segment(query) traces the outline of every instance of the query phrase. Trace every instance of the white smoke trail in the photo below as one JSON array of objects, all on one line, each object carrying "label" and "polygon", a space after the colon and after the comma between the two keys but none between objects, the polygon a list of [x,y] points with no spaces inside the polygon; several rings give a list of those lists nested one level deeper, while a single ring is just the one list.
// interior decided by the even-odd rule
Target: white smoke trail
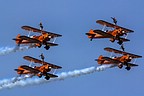
[{"label": "white smoke trail", "polygon": [[[79,70],[76,70],[67,72],[63,72],[59,74],[57,74],[58,76],[57,78],[53,78],[49,80],[46,80],[42,78],[33,78],[31,79],[30,80],[29,76],[25,77],[22,77],[18,79],[13,79],[15,78],[2,80],[0,82],[0,90],[7,88],[12,88],[18,86],[24,86],[33,85],[47,83],[55,81],[63,80],[67,78],[73,77],[77,77],[83,75],[90,74],[96,72],[103,71],[108,68],[115,67],[112,65],[101,65],[103,66],[95,67],[91,67]],[[29,78],[29,79],[27,79],[25,78]]]},{"label": "white smoke trail", "polygon": [[14,47],[1,47],[0,50],[0,55],[4,55],[8,54],[19,51],[22,51],[32,48],[32,46],[22,46],[18,47],[20,46],[16,46]]}]

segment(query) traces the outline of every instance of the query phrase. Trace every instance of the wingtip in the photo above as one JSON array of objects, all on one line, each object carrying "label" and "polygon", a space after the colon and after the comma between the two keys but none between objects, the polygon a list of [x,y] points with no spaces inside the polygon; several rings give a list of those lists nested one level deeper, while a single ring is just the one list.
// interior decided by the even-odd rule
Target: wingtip
[{"label": "wingtip", "polygon": [[62,67],[60,66],[58,66],[58,69],[62,69]]}]

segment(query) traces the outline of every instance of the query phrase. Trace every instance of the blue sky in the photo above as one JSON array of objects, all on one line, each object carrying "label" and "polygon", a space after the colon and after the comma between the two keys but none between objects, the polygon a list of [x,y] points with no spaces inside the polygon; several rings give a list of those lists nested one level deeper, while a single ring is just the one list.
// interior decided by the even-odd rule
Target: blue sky
[{"label": "blue sky", "polygon": [[[24,25],[29,25],[34,27],[38,27],[39,22],[43,22],[44,30],[50,31],[64,35],[62,37],[57,39],[56,42],[59,46],[51,48],[47,51],[43,48],[39,49],[37,48],[28,50],[21,52],[12,53],[4,56],[0,56],[1,65],[0,72],[0,80],[7,78],[11,78],[18,75],[12,70],[23,64],[29,63],[21,58],[26,55],[30,55],[38,58],[39,54],[43,52],[46,58],[46,61],[59,65],[63,67],[62,69],[57,71],[59,73],[65,71],[71,71],[77,69],[81,69],[93,66],[97,66],[97,64],[94,60],[100,55],[107,55],[109,54],[102,49],[108,46],[119,49],[119,46],[115,43],[111,43],[108,39],[98,40],[93,40],[91,43],[85,34],[87,32],[91,29],[98,29],[103,27],[95,23],[96,20],[101,19],[111,22],[112,21],[110,17],[116,17],[118,21],[118,25],[126,27],[136,31],[127,37],[132,41],[125,43],[126,51],[141,55],[143,56],[143,27],[144,15],[142,11],[144,1],[140,0],[139,1],[135,0],[130,1],[128,0],[84,0],[62,0],[58,1],[54,0],[43,0],[39,1],[31,0],[26,0],[22,1],[18,0],[14,0],[10,1],[6,0],[0,0],[0,13],[1,11],[0,20],[1,30],[0,41],[1,39],[0,47],[4,47],[7,46],[11,47],[15,46],[15,42],[11,40],[18,34],[22,34],[26,35],[27,33],[20,27]],[[143,58],[136,61],[139,66],[128,71],[124,69],[121,70],[117,68],[109,69],[102,72],[95,73],[88,75],[83,76],[76,78],[72,78],[66,79],[62,81],[58,81],[45,84],[32,86],[22,87],[18,87],[10,89],[5,89],[0,91],[1,96],[3,95],[7,96],[11,96],[12,93],[15,96],[34,96],[51,95],[55,96],[59,95],[66,96],[75,96],[79,95],[84,96],[90,95],[113,96],[111,95],[124,96],[122,95],[137,96],[135,95],[144,96],[143,85],[144,77],[143,72],[144,74]]]}]

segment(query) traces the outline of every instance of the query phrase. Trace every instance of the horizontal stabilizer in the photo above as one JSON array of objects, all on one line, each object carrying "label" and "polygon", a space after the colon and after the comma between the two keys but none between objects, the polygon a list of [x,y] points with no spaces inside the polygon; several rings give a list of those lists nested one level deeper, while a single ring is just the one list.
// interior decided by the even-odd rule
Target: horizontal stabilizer
[{"label": "horizontal stabilizer", "polygon": [[47,73],[47,74],[50,78],[54,78],[59,76],[53,74]]},{"label": "horizontal stabilizer", "polygon": [[139,66],[136,64],[128,63],[127,62],[128,66],[132,67]]},{"label": "horizontal stabilizer", "polygon": [[49,46],[58,46],[58,44],[49,42],[47,42],[45,43]]}]

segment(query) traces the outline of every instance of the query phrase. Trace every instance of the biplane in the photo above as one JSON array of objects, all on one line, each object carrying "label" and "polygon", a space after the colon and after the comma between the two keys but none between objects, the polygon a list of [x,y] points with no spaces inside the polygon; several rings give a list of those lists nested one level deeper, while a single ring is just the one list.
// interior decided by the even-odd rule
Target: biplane
[{"label": "biplane", "polygon": [[118,36],[112,33],[114,32],[111,31],[105,32],[101,30],[92,30],[92,29],[87,33],[85,34],[88,35],[88,39],[89,37],[91,41],[94,39],[106,38],[110,38],[110,41],[113,42],[116,40],[118,40],[118,44],[120,44],[120,45],[124,42],[131,41],[129,39],[123,38]]},{"label": "biplane", "polygon": [[[28,26],[22,26],[21,28],[30,32],[37,32],[38,33],[42,33],[40,35],[36,35],[30,36],[30,33],[29,34],[28,36],[23,36],[22,34],[22,37],[19,33],[16,38],[12,39],[16,41],[16,44],[20,45],[21,44],[31,44],[36,47],[40,47],[39,48],[43,45],[45,45],[44,49],[45,48],[47,51],[50,47],[51,46],[57,46],[59,45],[54,43],[56,39],[56,37],[61,37],[62,35],[50,32],[49,32],[42,30],[32,27]],[[52,39],[54,39],[52,43],[49,41]]]},{"label": "biplane", "polygon": [[[14,70],[17,71],[17,74],[21,75],[19,76],[23,75],[27,75],[27,74],[31,76],[29,77],[38,76],[40,78],[43,76],[45,76],[45,79],[48,80],[51,78],[54,78],[59,76],[49,73],[47,72],[49,72],[53,69],[59,69],[63,67],[59,66],[43,61],[45,60],[40,60],[32,57],[30,56],[24,56],[23,58],[28,61],[30,61],[30,65],[29,66],[25,65],[22,65],[18,67],[19,68]],[[31,62],[32,63],[37,63],[42,65],[39,66],[32,66]]]},{"label": "biplane", "polygon": [[126,69],[129,70],[132,68],[130,67],[139,66],[136,64],[131,63],[132,60],[138,58],[142,58],[142,56],[133,54],[126,52],[125,52],[118,50],[108,47],[104,48],[104,50],[109,52],[113,52],[117,54],[118,52],[118,54],[122,54],[122,56],[109,57],[105,57],[101,55],[100,55],[98,59],[95,60],[99,63],[98,64],[102,65],[103,64],[114,64],[120,68],[123,68],[121,67],[126,66],[125,70]]},{"label": "biplane", "polygon": [[[123,36],[128,34],[126,33],[130,33],[135,31],[119,26],[115,24],[110,23],[103,20],[98,20],[95,22],[104,26],[104,28],[101,30],[92,30],[92,29],[87,33],[85,34],[89,36],[87,37],[91,39],[91,40],[101,38],[110,38],[110,41],[113,42],[116,40],[118,40],[118,42],[117,43],[121,45],[123,42],[129,41],[131,40],[126,39],[127,35],[125,38],[119,36]],[[107,28],[106,27],[113,28],[113,30],[107,30]]]},{"label": "biplane", "polygon": [[[16,41],[16,45],[17,43],[19,47],[21,43],[22,44],[25,44],[31,46],[38,47],[39,48],[43,45],[45,45],[44,49],[45,48],[47,51],[50,47],[51,46],[58,46],[58,44],[53,43],[46,41],[42,40],[44,41],[40,41],[39,39],[35,38],[35,36],[34,36],[32,37],[24,36],[20,36],[20,35],[19,33],[17,37],[12,40],[15,40]],[[36,36],[37,37],[38,37],[40,36]]]},{"label": "biplane", "polygon": [[23,75],[27,75],[27,74],[32,76],[30,77],[37,76],[40,78],[43,76],[45,76],[45,79],[48,80],[51,78],[54,78],[59,76],[49,73],[48,73],[45,71],[41,71],[41,68],[40,70],[41,67],[37,68],[39,67],[35,68],[37,67],[32,68],[34,67],[30,67],[26,65],[22,65],[18,67],[19,68],[14,70],[18,72],[16,73],[20,75],[20,76]]}]

